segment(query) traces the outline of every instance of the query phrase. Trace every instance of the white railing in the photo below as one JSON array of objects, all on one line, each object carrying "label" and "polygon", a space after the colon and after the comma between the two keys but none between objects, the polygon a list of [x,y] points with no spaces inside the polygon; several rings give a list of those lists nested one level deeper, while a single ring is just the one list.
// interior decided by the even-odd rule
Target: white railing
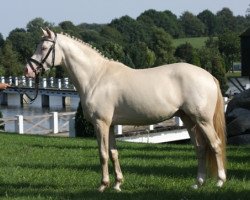
[{"label": "white railing", "polygon": [[65,132],[69,132],[69,123],[71,119],[75,116],[75,112],[69,112],[63,113],[53,112],[46,114],[42,115],[28,116],[18,115],[14,117],[1,118],[0,121],[0,126],[4,126],[8,123],[12,123],[15,127],[15,132],[22,134],[26,133],[31,134],[44,134],[53,133],[55,134]]},{"label": "white railing", "polygon": [[[71,89],[76,90],[74,86],[70,81],[69,78],[66,77],[62,79],[57,79],[53,77],[49,77],[51,78],[41,78],[40,82],[39,87],[44,89],[49,88],[60,89]],[[1,78],[0,76],[0,82],[3,83],[8,83],[12,85],[13,86],[26,87],[30,88],[34,87],[34,79],[30,78],[26,78],[25,76],[19,77],[13,77],[11,76],[7,78],[2,76]]]}]

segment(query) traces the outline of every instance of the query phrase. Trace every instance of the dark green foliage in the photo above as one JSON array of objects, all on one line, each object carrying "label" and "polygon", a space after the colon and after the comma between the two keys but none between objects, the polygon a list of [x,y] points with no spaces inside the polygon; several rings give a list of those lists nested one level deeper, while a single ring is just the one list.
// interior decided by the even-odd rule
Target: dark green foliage
[{"label": "dark green foliage", "polygon": [[[218,58],[227,72],[231,67],[233,62],[240,60],[239,51],[239,33],[244,31],[250,24],[250,16],[248,11],[247,16],[234,16],[231,10],[227,8],[224,8],[215,14],[208,10],[201,11],[197,16],[187,11],[178,17],[169,10],[162,11],[158,11],[151,9],[144,12],[135,19],[127,16],[112,20],[109,24],[89,24],[83,23],[76,25],[70,21],[63,21],[57,26],[40,18],[36,18],[27,23],[26,29],[15,28],[9,35],[5,41],[0,33],[0,76],[18,75],[22,75],[23,71],[22,67],[26,62],[26,58],[31,56],[34,51],[36,45],[40,40],[42,34],[40,28],[49,27],[58,33],[62,31],[78,38],[92,45],[101,51],[107,57],[121,62],[133,68],[141,68],[152,67],[182,60],[202,67],[215,74],[212,63],[217,63]],[[188,37],[199,37],[202,36],[212,36],[209,38],[219,38],[217,42],[212,42],[204,48],[200,47],[197,49],[186,44],[181,46],[176,45],[177,49],[173,46],[173,38]],[[61,78],[67,76],[67,73],[59,67],[44,76],[54,76]]]},{"label": "dark green foliage", "polygon": [[[12,44],[8,39],[4,44],[4,45],[1,52],[0,53],[0,73],[1,75],[10,76],[18,76],[23,74],[23,70],[24,69],[20,68],[19,56],[17,52],[13,50],[13,48]],[[1,74],[2,73],[4,74]]]},{"label": "dark green foliage", "polygon": [[0,32],[0,49],[4,44],[4,39],[2,34]]},{"label": "dark green foliage", "polygon": [[172,13],[172,12],[167,10],[163,12],[158,11],[151,9],[150,9],[141,14],[137,19],[138,21],[143,23],[145,25],[143,26],[148,26],[152,27],[155,26],[161,28],[162,28],[168,33],[174,37],[176,38],[182,35],[181,29],[178,22],[177,16]]},{"label": "dark green foliage", "polygon": [[217,28],[217,32],[218,34],[222,34],[229,31],[236,32],[240,31],[238,30],[236,30],[236,19],[233,15],[233,12],[228,8],[223,8],[221,11],[217,12],[216,17],[217,15],[217,21],[218,25]]},{"label": "dark green foliage", "polygon": [[[1,110],[0,112],[0,123],[2,123],[1,119],[3,116]],[[0,125],[0,130],[4,130],[4,125]]]},{"label": "dark green foliage", "polygon": [[216,32],[217,24],[216,17],[212,12],[208,10],[204,10],[204,11],[198,14],[197,16],[205,26],[205,34],[209,36],[211,36],[215,34]]},{"label": "dark green foliage", "polygon": [[189,12],[184,12],[180,18],[180,22],[184,32],[186,36],[190,37],[194,37],[201,36],[205,35],[205,26],[200,19],[196,17],[196,16]]},{"label": "dark green foliage", "polygon": [[231,32],[225,32],[218,37],[218,47],[221,54],[224,57],[226,65],[227,66],[226,71],[228,71],[232,68],[233,64],[233,62],[238,61],[240,58],[240,39],[238,35],[238,34]]},{"label": "dark green foliage", "polygon": [[94,128],[92,124],[84,118],[83,112],[82,108],[81,103],[79,103],[75,117],[75,126],[76,136],[79,137],[93,137],[95,136],[94,132]]}]

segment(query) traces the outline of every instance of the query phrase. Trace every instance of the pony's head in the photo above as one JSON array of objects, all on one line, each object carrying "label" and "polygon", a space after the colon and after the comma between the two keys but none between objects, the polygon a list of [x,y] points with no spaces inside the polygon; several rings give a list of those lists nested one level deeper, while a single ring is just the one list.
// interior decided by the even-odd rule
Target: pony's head
[{"label": "pony's head", "polygon": [[50,29],[46,28],[44,31],[42,28],[43,34],[42,38],[41,40],[37,47],[35,52],[31,58],[27,59],[27,63],[25,67],[25,73],[26,77],[30,77],[33,78],[40,73],[41,73],[56,65],[60,65],[62,61],[62,56],[61,58],[60,53],[57,42],[57,34],[51,31]]}]

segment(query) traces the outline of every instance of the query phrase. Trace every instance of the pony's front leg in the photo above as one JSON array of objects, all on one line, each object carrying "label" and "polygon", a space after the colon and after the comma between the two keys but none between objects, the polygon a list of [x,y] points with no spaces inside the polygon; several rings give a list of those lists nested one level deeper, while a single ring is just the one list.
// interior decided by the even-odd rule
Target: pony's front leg
[{"label": "pony's front leg", "polygon": [[109,147],[110,155],[114,168],[116,182],[115,183],[114,189],[117,191],[121,191],[120,187],[123,181],[123,175],[121,170],[119,161],[118,157],[118,153],[116,145],[115,137],[114,133],[114,129],[113,125],[110,129],[109,140]]},{"label": "pony's front leg", "polygon": [[101,192],[102,192],[108,187],[110,183],[108,166],[109,154],[109,125],[102,121],[98,121],[93,125],[95,126],[95,130],[98,142],[99,151],[101,167],[102,167],[102,176],[101,185],[98,190]]}]

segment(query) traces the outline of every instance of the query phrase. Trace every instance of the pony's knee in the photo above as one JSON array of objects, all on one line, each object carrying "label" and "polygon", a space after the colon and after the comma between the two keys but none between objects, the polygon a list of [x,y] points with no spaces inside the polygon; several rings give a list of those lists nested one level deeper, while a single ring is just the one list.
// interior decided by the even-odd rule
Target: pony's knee
[{"label": "pony's knee", "polygon": [[102,164],[104,164],[108,163],[109,157],[108,153],[104,152],[101,152],[100,160]]},{"label": "pony's knee", "polygon": [[115,149],[111,149],[110,152],[110,154],[112,161],[118,160],[118,151]]}]

